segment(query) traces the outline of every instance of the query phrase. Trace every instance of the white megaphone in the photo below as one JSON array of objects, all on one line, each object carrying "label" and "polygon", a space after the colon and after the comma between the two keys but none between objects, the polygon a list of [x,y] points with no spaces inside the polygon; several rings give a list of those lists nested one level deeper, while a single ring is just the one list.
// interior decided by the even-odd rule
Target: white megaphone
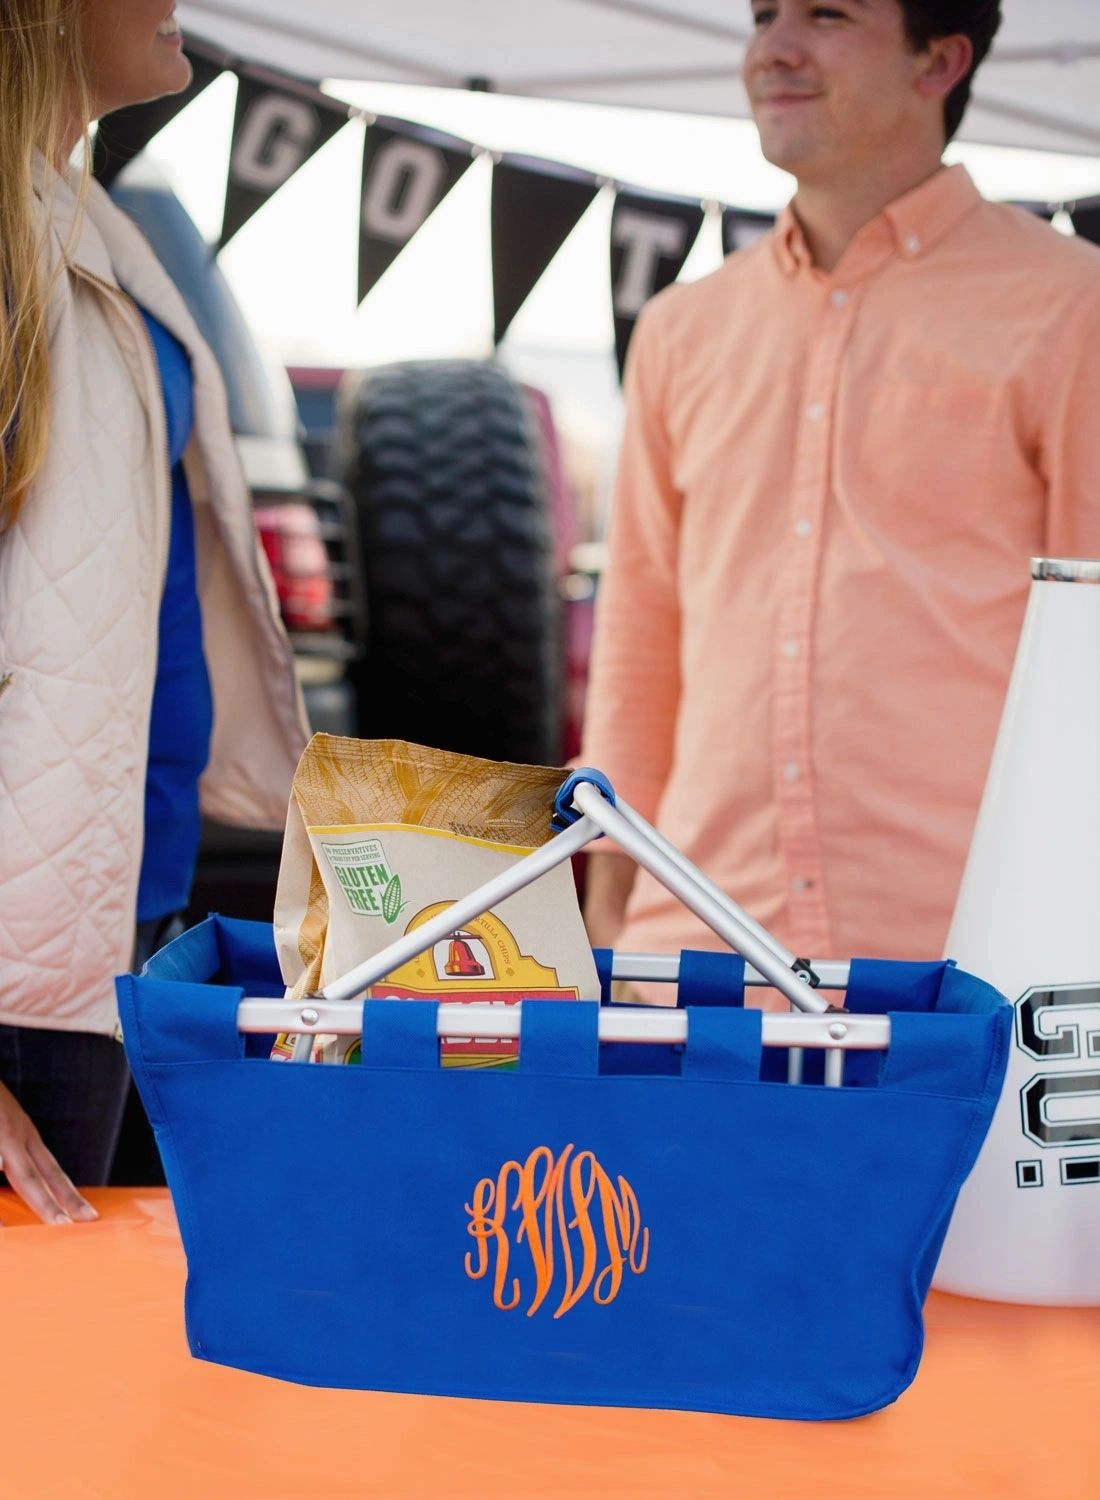
[{"label": "white megaphone", "polygon": [[947,956],[992,983],[1015,1002],[1014,1034],[1002,1097],[979,1159],[962,1190],[936,1273],[936,1288],[969,1296],[1015,1302],[1100,1305],[1100,561],[1034,560],[1031,594],[988,779],[947,945]]}]

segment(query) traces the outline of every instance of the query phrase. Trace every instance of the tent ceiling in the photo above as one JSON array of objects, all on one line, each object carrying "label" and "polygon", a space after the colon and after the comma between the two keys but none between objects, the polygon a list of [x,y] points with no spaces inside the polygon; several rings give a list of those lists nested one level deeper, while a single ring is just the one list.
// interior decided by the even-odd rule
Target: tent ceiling
[{"label": "tent ceiling", "polygon": [[[370,7],[354,0],[178,0],[182,26],[242,58],[314,78],[343,78],[463,87],[478,79],[502,93],[743,117],[747,107],[737,74],[747,34],[748,0],[404,0]],[[1005,19],[995,51],[984,66],[963,135],[970,140],[1043,149],[1092,153],[1100,149],[1100,0],[1003,0]]]}]

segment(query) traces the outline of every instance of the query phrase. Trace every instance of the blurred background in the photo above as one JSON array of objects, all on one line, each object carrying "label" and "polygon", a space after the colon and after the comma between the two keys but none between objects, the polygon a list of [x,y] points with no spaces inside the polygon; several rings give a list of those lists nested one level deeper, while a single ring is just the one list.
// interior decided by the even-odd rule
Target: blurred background
[{"label": "blurred background", "polygon": [[[489,227],[490,159],[480,158],[456,186],[361,305],[356,308],[356,262],[363,124],[354,122],[325,145],[250,219],[218,257],[256,338],[285,366],[368,367],[398,360],[491,356],[493,323]],[[774,212],[792,195],[792,181],[762,158],[752,123],[734,119],[337,79],[325,82],[326,93],[365,110],[435,126],[499,152],[517,152],[569,163],[635,186]],[[611,194],[600,195],[567,241],[506,334],[499,357],[511,371],[549,394],[574,483],[580,488],[586,529],[598,535],[605,521],[621,418],[607,260]],[[237,84],[224,73],[154,138],[147,150],[209,241],[216,242],[221,222]],[[1100,194],[1100,157],[961,143],[951,146],[947,160],[964,162],[987,197],[1057,205]],[[710,218],[689,257],[681,279],[694,279],[718,266],[722,253],[718,221]],[[1072,233],[1067,216],[1058,225]]]},{"label": "blurred background", "polygon": [[[580,752],[588,663],[623,414],[618,360],[643,297],[672,277],[688,281],[717,269],[726,249],[757,236],[793,193],[793,181],[763,160],[737,78],[743,38],[720,0],[697,0],[677,10],[628,0],[547,0],[536,10],[471,0],[482,27],[431,0],[409,0],[408,41],[424,50],[417,77],[454,73],[449,86],[367,80],[377,46],[407,36],[343,0],[327,0],[311,18],[280,0],[262,12],[220,0],[187,0],[182,22],[210,20],[216,40],[188,34],[199,91],[181,107],[143,106],[105,120],[97,141],[97,170],[148,236],[221,362],[239,448],[314,729],[372,738],[395,737],[496,759],[561,764]],[[1049,8],[1008,0],[1006,29],[989,64],[990,85],[967,119],[975,137],[951,144],[946,160],[965,164],[984,194],[1043,214],[1058,232],[1100,239],[1100,91],[1090,87],[1100,52],[1100,6],[1053,0]],[[374,241],[383,271],[360,299],[365,160],[381,161],[387,125],[450,164],[458,178],[408,233]],[[277,837],[207,826],[192,912],[269,917],[278,859]],[[624,203],[643,214],[687,215],[689,254],[648,261],[641,292],[623,312],[630,257],[612,227]],[[518,314],[501,319],[501,286],[533,248],[553,246],[555,164],[590,175],[588,187],[560,189],[584,210],[537,279],[519,274]],[[536,78],[517,93],[495,92],[463,71],[484,56],[497,73],[530,61],[550,68],[567,49],[573,83]],[[502,223],[494,308],[493,175],[499,160],[537,159]],[[295,77],[319,59],[354,56],[356,77]],[[400,218],[416,174],[393,177],[385,212]],[[1081,39],[1069,46],[1046,35],[1055,10]],[[545,33],[543,44],[508,50],[507,29]],[[661,84],[665,33],[677,37],[668,65],[672,93]],[[589,57],[584,44],[593,21],[603,54]],[[328,28],[326,46],[310,52],[310,39]],[[252,119],[266,119],[243,152]]]}]

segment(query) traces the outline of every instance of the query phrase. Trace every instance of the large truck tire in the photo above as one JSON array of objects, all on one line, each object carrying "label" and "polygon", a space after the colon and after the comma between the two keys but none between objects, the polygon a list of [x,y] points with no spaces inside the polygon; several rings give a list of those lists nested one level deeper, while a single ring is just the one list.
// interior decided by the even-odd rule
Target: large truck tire
[{"label": "large truck tire", "polygon": [[562,754],[562,636],[552,540],[538,430],[526,398],[514,379],[494,364],[471,361],[401,363],[367,372],[342,389],[338,422],[337,459],[341,478],[354,498],[359,520],[368,621],[366,654],[353,667],[361,737],[400,738],[495,759],[554,764]]}]

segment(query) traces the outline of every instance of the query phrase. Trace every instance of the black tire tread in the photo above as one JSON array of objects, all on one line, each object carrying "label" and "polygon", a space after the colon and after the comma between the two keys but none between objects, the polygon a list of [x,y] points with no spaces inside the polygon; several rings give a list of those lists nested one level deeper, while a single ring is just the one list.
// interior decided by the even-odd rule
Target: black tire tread
[{"label": "black tire tread", "polygon": [[561,754],[561,632],[545,486],[538,436],[522,390],[496,365],[471,361],[435,361],[393,365],[368,372],[341,394],[337,445],[341,474],[358,507],[369,622],[367,652],[355,669],[361,735],[373,738],[396,737],[496,759],[553,764]]}]

